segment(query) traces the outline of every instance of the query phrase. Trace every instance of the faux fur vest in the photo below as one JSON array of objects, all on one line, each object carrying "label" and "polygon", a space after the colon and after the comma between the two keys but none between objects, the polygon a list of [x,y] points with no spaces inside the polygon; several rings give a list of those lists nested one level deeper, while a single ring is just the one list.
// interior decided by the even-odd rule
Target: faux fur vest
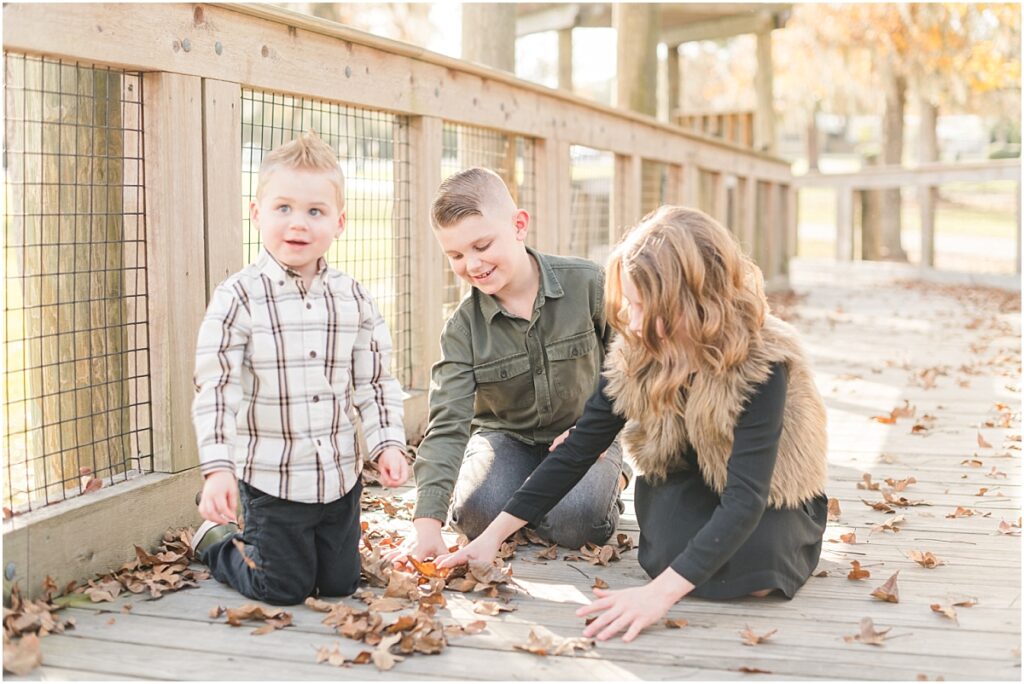
[{"label": "faux fur vest", "polygon": [[697,372],[683,400],[683,416],[656,417],[648,408],[648,390],[629,375],[624,354],[625,341],[620,336],[613,343],[606,363],[607,393],[613,400],[616,413],[628,418],[621,436],[624,446],[640,470],[653,483],[663,481],[668,472],[682,468],[685,444],[693,444],[703,479],[719,495],[724,491],[736,422],[752,392],[769,377],[772,362],[783,362],[788,368],[788,381],[781,436],[767,504],[774,508],[793,508],[824,491],[827,466],[826,418],[824,404],[816,387],[795,330],[788,324],[769,314],[765,320],[760,343],[753,345],[746,360],[719,376]]}]

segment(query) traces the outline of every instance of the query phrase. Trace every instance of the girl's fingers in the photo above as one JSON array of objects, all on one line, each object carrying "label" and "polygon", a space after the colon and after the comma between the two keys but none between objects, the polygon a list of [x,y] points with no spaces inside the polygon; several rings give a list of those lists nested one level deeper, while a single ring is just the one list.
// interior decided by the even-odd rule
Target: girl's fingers
[{"label": "girl's fingers", "polygon": [[623,638],[623,642],[630,642],[646,627],[648,623],[645,619],[639,617],[634,619],[632,623]]},{"label": "girl's fingers", "polygon": [[584,631],[584,636],[591,637],[620,616],[622,609],[617,606],[613,606],[588,625]]},{"label": "girl's fingers", "polygon": [[609,608],[613,604],[613,600],[609,597],[604,597],[583,606],[577,609],[576,615],[580,617]]},{"label": "girl's fingers", "polygon": [[628,615],[622,615],[605,628],[597,637],[598,640],[604,641],[614,636],[627,627],[634,618]]}]

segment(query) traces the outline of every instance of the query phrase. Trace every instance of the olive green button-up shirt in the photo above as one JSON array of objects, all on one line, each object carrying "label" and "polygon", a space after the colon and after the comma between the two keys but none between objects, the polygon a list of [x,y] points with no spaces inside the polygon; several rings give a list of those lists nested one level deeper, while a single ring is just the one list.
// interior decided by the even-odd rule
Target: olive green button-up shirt
[{"label": "olive green button-up shirt", "polygon": [[507,313],[493,297],[474,288],[448,320],[441,335],[441,359],[432,368],[428,425],[414,467],[417,486],[416,516],[445,520],[469,436],[478,431],[501,431],[528,444],[548,444],[575,423],[598,380],[611,330],[604,316],[602,268],[581,258],[546,255],[527,248],[540,267],[540,287],[530,320]]}]

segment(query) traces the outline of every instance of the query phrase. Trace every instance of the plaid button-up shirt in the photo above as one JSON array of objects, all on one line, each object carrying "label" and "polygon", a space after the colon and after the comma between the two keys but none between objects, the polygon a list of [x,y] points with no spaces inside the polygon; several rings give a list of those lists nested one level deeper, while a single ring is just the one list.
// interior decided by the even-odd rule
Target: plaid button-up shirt
[{"label": "plaid button-up shirt", "polygon": [[201,326],[197,342],[193,415],[202,474],[223,470],[234,471],[239,479],[264,492],[292,501],[326,503],[344,496],[357,482],[363,464],[358,453],[353,417],[360,417],[371,460],[389,445],[405,450],[402,389],[388,371],[392,347],[389,332],[372,298],[356,280],[321,261],[308,292],[300,276],[263,250],[256,262],[224,281],[215,291]]}]

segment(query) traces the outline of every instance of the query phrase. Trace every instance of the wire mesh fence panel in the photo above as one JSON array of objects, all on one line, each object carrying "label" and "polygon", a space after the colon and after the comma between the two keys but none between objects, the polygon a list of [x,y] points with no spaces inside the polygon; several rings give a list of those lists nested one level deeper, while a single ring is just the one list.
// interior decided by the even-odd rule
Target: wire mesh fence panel
[{"label": "wire mesh fence panel", "polygon": [[666,203],[668,194],[669,168],[668,164],[643,159],[641,171],[642,184],[641,193],[641,216],[635,217],[637,221],[643,216]]},{"label": "wire mesh fence panel", "polygon": [[610,200],[614,174],[614,153],[572,144],[570,151],[571,203],[571,227],[568,254],[583,257],[603,265],[606,257],[610,250],[611,232]]},{"label": "wire mesh fence panel", "polygon": [[[504,181],[516,205],[532,215],[536,204],[534,153],[534,143],[532,139],[483,128],[448,122],[443,124],[441,179],[445,179],[458,172],[473,167],[484,167],[496,172]],[[446,319],[453,313],[470,285],[459,279],[446,261],[444,267],[444,290],[442,315]],[[536,237],[532,230],[527,233],[527,244],[535,247]]]},{"label": "wire mesh fence panel", "polygon": [[395,346],[391,372],[407,388],[411,382],[411,244],[409,143],[407,118],[387,112],[357,108],[337,103],[248,89],[242,89],[242,184],[244,256],[248,262],[254,261],[261,247],[258,232],[249,219],[249,203],[255,198],[260,167],[264,154],[312,129],[336,151],[345,176],[346,229],[326,254],[328,263],[357,279],[372,294],[389,328]]},{"label": "wire mesh fence panel", "polygon": [[5,206],[4,249],[4,516],[27,511],[153,470],[149,370],[141,74],[33,56],[4,53],[4,138]]}]

